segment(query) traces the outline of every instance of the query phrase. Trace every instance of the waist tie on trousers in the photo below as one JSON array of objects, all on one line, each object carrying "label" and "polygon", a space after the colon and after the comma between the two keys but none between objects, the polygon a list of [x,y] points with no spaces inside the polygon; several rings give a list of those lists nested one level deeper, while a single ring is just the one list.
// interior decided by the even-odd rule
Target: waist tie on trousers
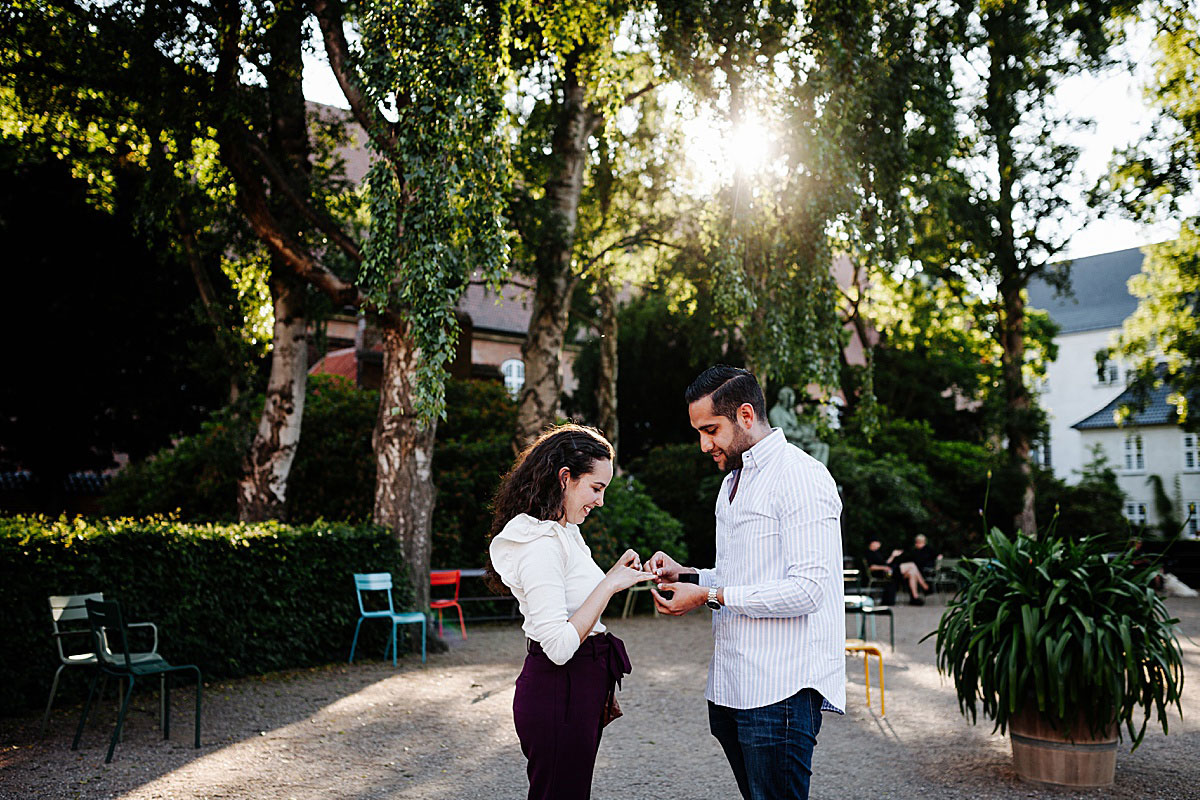
[{"label": "waist tie on trousers", "polygon": [[[569,661],[562,665],[554,665],[562,670],[581,660],[597,661],[603,659],[608,673],[608,688],[606,703],[611,702],[615,697],[615,691],[624,675],[631,673],[632,666],[623,641],[609,632],[588,636]],[[549,657],[545,656],[542,646],[535,640],[527,639],[527,653],[539,655],[549,662]],[[569,714],[570,694],[569,686],[570,674],[568,670],[567,675],[568,683],[567,708]]]}]

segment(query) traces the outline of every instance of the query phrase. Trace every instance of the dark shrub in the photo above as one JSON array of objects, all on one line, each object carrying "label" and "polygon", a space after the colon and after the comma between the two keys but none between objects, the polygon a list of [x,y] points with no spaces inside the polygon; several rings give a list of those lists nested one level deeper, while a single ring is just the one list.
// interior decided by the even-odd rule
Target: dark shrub
[{"label": "dark shrub", "polygon": [[637,476],[654,503],[682,523],[684,542],[693,566],[710,567],[715,563],[715,531],[714,508],[724,475],[714,465],[711,457],[702,453],[696,443],[658,446],[630,464],[630,471]]},{"label": "dark shrub", "polygon": [[[50,520],[39,517],[0,517],[0,606],[5,609],[0,632],[6,644],[0,651],[0,709],[11,712],[42,704],[58,662],[50,630],[47,596],[99,592],[120,601],[129,621],[155,621],[160,631],[160,653],[172,662],[198,664],[207,680],[345,660],[358,616],[352,579],[353,572],[390,571],[397,582],[394,594],[398,608],[408,608],[411,596],[399,547],[383,528],[330,523],[293,527],[275,523],[192,526],[168,519]],[[386,632],[383,625],[364,630],[363,655],[382,656]],[[77,694],[82,682],[73,672],[65,680]]]}]

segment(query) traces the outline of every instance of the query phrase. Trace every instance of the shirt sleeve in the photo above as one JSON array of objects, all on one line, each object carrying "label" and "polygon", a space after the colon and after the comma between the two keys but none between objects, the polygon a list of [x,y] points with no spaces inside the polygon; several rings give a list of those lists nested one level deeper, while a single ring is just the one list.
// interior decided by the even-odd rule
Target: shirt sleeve
[{"label": "shirt sleeve", "polygon": [[545,536],[521,545],[516,567],[516,577],[526,596],[527,618],[530,625],[530,637],[539,643],[547,657],[556,664],[563,665],[573,656],[581,643],[577,629],[570,623],[566,608],[566,593],[565,584],[566,566],[561,544],[556,537]]},{"label": "shirt sleeve", "polygon": [[777,504],[782,553],[786,566],[785,578],[760,583],[723,587],[724,606],[731,611],[753,618],[781,618],[813,614],[827,599],[827,589],[834,578],[832,567],[840,541],[841,502],[831,477],[822,470],[798,470],[786,479]]}]

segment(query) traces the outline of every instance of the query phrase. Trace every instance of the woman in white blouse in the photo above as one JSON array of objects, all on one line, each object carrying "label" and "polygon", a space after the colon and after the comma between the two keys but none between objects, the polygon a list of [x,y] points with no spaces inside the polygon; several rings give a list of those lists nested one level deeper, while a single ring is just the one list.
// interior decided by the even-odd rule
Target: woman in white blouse
[{"label": "woman in white blouse", "polygon": [[516,685],[513,716],[523,751],[528,760],[529,800],[585,800],[590,796],[591,779],[603,725],[611,718],[614,686],[631,669],[624,645],[600,623],[600,614],[614,594],[653,576],[643,570],[637,553],[629,549],[606,574],[593,560],[578,528],[592,509],[603,505],[604,493],[613,476],[613,447],[596,429],[565,424],[547,431],[522,452],[500,485],[494,503],[488,575],[493,588],[516,597],[524,622],[528,654]]}]

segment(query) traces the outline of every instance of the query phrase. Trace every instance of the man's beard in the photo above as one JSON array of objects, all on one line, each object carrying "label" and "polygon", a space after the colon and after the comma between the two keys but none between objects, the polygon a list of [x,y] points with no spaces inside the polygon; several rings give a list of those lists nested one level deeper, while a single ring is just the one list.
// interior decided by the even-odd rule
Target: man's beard
[{"label": "man's beard", "polygon": [[754,445],[748,433],[738,427],[735,427],[729,451],[726,452],[726,458],[725,471],[737,470],[743,468],[743,454]]}]

